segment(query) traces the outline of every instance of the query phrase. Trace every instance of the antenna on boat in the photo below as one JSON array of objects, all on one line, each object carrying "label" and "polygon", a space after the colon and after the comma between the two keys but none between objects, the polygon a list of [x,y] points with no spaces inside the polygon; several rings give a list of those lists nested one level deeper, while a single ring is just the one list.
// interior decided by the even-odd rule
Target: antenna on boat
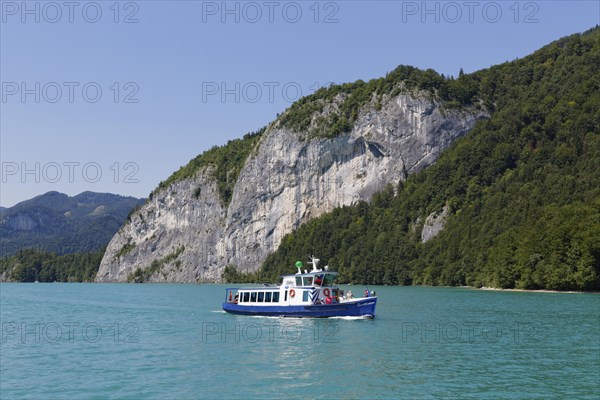
[{"label": "antenna on boat", "polygon": [[298,270],[297,274],[301,274],[302,273],[301,271],[301,267],[302,269],[303,265],[302,261],[297,261],[295,264],[295,265]]},{"label": "antenna on boat", "polygon": [[314,265],[311,272],[317,272],[321,270],[318,270],[318,264],[320,260],[314,257],[314,255],[310,257],[311,259],[311,261],[307,263]]}]

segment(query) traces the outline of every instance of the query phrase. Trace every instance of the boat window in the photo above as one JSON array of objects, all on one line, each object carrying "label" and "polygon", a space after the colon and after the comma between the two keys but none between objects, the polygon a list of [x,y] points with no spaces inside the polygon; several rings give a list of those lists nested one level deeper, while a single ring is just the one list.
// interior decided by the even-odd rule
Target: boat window
[{"label": "boat window", "polygon": [[248,292],[244,292],[243,295],[243,302],[249,302],[250,297],[250,293]]},{"label": "boat window", "polygon": [[272,301],[275,302],[279,302],[279,297],[280,293],[279,292],[275,292],[273,293],[273,297]]},{"label": "boat window", "polygon": [[255,292],[251,292],[250,301],[252,302],[256,302],[257,297],[257,293]]},{"label": "boat window", "polygon": [[301,299],[305,302],[308,301],[309,296],[309,292],[308,290],[304,290],[303,293],[303,299]]},{"label": "boat window", "polygon": [[304,277],[303,280],[303,286],[307,287],[312,286],[313,279],[312,276],[308,276],[310,277]]},{"label": "boat window", "polygon": [[299,276],[295,278],[296,284],[297,287],[302,286],[302,277],[299,277]]},{"label": "boat window", "polygon": [[321,274],[315,276],[314,284],[317,286],[321,286],[323,282],[323,275]]},{"label": "boat window", "polygon": [[266,292],[265,295],[265,302],[271,302],[272,296],[272,292]]},{"label": "boat window", "polygon": [[284,294],[284,302],[287,301],[288,297],[288,291],[286,290]]},{"label": "boat window", "polygon": [[332,274],[326,274],[324,278],[324,281],[323,286],[332,286],[334,278],[334,275]]},{"label": "boat window", "polygon": [[258,302],[263,302],[264,300],[264,294],[266,293],[262,292],[259,292],[258,295]]}]

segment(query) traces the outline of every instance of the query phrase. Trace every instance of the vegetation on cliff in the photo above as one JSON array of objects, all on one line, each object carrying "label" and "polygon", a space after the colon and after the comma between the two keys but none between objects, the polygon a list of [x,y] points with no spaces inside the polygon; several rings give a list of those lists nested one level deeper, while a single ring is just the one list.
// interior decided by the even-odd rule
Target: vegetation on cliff
[{"label": "vegetation on cliff", "polygon": [[162,258],[153,260],[151,264],[146,268],[141,268],[139,267],[128,275],[127,281],[133,283],[140,283],[147,282],[153,274],[161,271],[164,266],[173,262],[176,268],[181,268],[181,261],[177,260],[180,254],[185,250],[185,246],[181,245],[175,250]]},{"label": "vegetation on cliff", "polygon": [[[179,169],[164,181],[161,181],[157,188],[151,193],[150,199],[160,191],[181,180],[191,178],[202,168],[211,167],[210,172],[211,177],[216,181],[220,197],[225,207],[229,205],[235,184],[242,168],[251,151],[256,145],[260,137],[266,129],[266,126],[257,131],[244,135],[243,138],[228,141],[226,145],[220,146],[216,146],[192,159],[189,163]],[[199,187],[194,193],[197,198],[202,191]]]},{"label": "vegetation on cliff", "polygon": [[[377,110],[382,104],[385,97],[390,98],[405,93],[416,93],[431,96],[449,108],[463,107],[486,104],[488,97],[486,92],[479,91],[479,83],[476,75],[466,75],[461,73],[457,79],[450,77],[445,77],[430,69],[423,71],[411,66],[401,65],[384,77],[365,82],[361,80],[354,82],[322,88],[294,103],[279,119],[280,125],[298,132],[308,132],[311,137],[321,137],[328,138],[337,136],[344,133],[350,132],[359,114],[368,104],[372,104]],[[336,109],[329,112],[323,112],[333,105]]]},{"label": "vegetation on cliff", "polygon": [[[376,195],[371,202],[341,208],[309,222],[284,238],[278,250],[267,258],[261,270],[252,276],[235,276],[240,280],[273,280],[277,275],[290,272],[295,260],[313,253],[328,258],[328,263],[340,272],[340,281],[373,284],[467,285],[506,288],[573,290],[600,290],[600,28],[583,33],[563,38],[524,58],[460,77],[456,80],[438,79],[433,87],[442,98],[465,105],[480,99],[493,112],[492,119],[479,123],[471,133],[458,141],[431,167]],[[448,205],[450,214],[442,233],[423,244],[420,234],[426,217]],[[296,111],[283,120],[296,129],[304,129],[309,122],[304,111],[313,104],[306,99],[291,107]],[[342,127],[351,123],[354,114],[343,112]],[[447,88],[465,96],[445,95]],[[229,268],[225,277],[237,275]],[[330,96],[325,90],[315,96]]]}]

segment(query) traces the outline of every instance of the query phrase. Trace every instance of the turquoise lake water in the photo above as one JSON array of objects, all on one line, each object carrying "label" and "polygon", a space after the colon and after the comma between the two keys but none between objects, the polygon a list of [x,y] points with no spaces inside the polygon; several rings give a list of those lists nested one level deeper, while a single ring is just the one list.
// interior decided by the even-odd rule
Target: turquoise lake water
[{"label": "turquoise lake water", "polygon": [[[2,334],[0,352],[0,399],[72,399],[323,398],[452,398],[495,399],[540,398],[598,399],[600,395],[600,294],[536,293],[484,291],[457,288],[371,287],[379,296],[376,319],[289,319],[234,316],[220,311],[225,285],[197,285],[57,284],[0,284],[0,305]],[[361,294],[361,287],[343,286]]]}]

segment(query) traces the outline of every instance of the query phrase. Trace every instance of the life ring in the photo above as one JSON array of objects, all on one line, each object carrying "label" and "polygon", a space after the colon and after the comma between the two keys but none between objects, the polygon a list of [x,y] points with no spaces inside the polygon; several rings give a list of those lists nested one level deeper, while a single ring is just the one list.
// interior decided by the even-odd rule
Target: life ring
[{"label": "life ring", "polygon": [[330,290],[327,288],[326,287],[323,291],[323,293],[325,297],[329,297],[330,295]]},{"label": "life ring", "polygon": [[289,293],[289,294],[291,298],[295,297],[295,290],[293,289],[291,289]]}]

